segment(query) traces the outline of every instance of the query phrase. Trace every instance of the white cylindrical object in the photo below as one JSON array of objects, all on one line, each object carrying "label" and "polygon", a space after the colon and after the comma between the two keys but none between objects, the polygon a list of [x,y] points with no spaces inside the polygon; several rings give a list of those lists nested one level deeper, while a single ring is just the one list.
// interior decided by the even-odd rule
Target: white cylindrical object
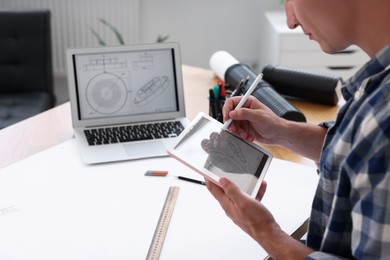
[{"label": "white cylindrical object", "polygon": [[227,52],[225,51],[216,51],[211,57],[209,63],[210,63],[210,67],[216,74],[221,80],[225,80],[225,74],[228,68],[233,65],[238,63],[240,62]]}]

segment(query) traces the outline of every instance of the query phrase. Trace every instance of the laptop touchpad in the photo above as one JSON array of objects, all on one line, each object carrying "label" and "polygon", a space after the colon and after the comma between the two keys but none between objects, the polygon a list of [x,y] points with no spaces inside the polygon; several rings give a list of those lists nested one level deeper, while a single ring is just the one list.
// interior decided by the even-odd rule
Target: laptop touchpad
[{"label": "laptop touchpad", "polygon": [[134,143],[126,144],[123,145],[127,155],[131,158],[141,158],[159,156],[167,156],[166,148],[163,142],[161,141],[156,141],[152,142],[144,142],[141,144]]}]

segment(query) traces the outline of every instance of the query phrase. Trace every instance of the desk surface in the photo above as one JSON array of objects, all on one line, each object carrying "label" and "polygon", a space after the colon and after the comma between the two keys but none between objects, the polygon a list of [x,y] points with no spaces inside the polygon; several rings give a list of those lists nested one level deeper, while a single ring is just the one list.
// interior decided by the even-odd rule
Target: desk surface
[{"label": "desk surface", "polygon": [[[205,186],[179,180],[173,176],[180,175],[201,180],[200,175],[179,162],[169,157],[130,161],[125,161],[109,164],[87,165],[82,162],[75,139],[71,139],[0,170],[0,259],[70,259],[74,260],[97,259],[145,259],[163,206],[166,195],[170,186],[179,186],[180,190],[163,248],[161,259],[225,259],[262,259],[267,257],[266,252],[252,239],[230,220],[217,202],[210,194]],[[262,202],[270,211],[285,232],[292,235],[306,220],[310,213],[310,207],[318,179],[315,168],[282,160],[274,159],[265,178],[268,184],[266,193]],[[163,169],[170,173],[165,177],[144,176],[145,172],[151,169]],[[304,189],[296,189],[302,183],[306,184]]]},{"label": "desk surface", "polygon": [[[0,168],[4,167],[55,145],[71,139],[73,135],[70,112],[70,104],[68,102],[59,106],[33,117],[6,128],[0,131]],[[185,92],[185,99],[187,116],[192,120],[199,111],[208,113],[208,102],[207,97],[208,93],[208,89],[216,83],[217,79],[212,71],[204,69],[188,66],[183,66],[183,77]],[[310,123],[318,124],[320,122],[334,119],[339,106],[326,106],[306,102],[292,101],[290,102],[303,112]],[[309,165],[313,165],[313,162],[287,150],[277,147],[266,147],[273,153],[274,157],[290,161]]]},{"label": "desk surface", "polygon": [[[161,167],[176,175],[183,174],[193,178],[200,177],[171,158],[130,161],[91,167],[85,165],[81,162],[74,144],[69,102],[62,105],[0,131],[0,168],[11,165],[1,170],[0,193],[0,241],[3,246],[0,255],[12,255],[23,259],[24,253],[49,259],[63,252],[63,259],[82,259],[94,255],[93,259],[118,258],[120,255],[127,259],[140,259],[145,256],[155,227],[159,214],[167,189],[171,185],[178,185],[182,188],[168,239],[164,245],[165,259],[206,259],[238,259],[244,251],[248,259],[256,259],[267,255],[255,242],[228,219],[204,186],[181,182],[173,178],[146,178],[143,174],[152,165]],[[262,201],[270,210],[286,232],[291,234],[303,224],[309,214],[311,201],[314,194],[317,179],[314,168],[302,164],[314,164],[295,154],[280,148],[269,147],[274,156],[283,160],[274,160],[266,177],[269,187]],[[183,65],[186,109],[188,117],[192,120],[199,111],[208,112],[207,90],[217,81],[212,71]],[[294,101],[293,104],[304,112],[309,122],[314,123],[333,119],[338,108]],[[305,189],[295,189],[301,183],[305,183]],[[135,214],[134,208],[142,210],[143,214]],[[293,164],[287,161],[297,162],[301,164]]]}]

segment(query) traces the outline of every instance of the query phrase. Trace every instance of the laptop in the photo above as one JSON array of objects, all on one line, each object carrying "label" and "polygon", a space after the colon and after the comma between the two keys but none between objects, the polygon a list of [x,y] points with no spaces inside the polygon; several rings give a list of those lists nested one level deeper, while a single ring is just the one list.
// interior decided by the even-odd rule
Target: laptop
[{"label": "laptop", "polygon": [[85,163],[90,164],[167,156],[167,148],[189,123],[185,113],[184,95],[180,51],[178,43],[157,43],[153,44],[127,45],[108,47],[84,48],[67,49],[67,60],[69,95],[73,128],[77,142],[80,148],[82,158]]}]

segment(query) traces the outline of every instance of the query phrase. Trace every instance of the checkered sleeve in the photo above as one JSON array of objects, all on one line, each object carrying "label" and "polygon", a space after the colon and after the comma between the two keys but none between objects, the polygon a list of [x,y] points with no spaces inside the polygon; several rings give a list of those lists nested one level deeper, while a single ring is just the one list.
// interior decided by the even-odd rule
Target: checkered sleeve
[{"label": "checkered sleeve", "polygon": [[346,168],[351,184],[351,191],[350,198],[352,209],[352,222],[351,247],[353,256],[359,259],[364,258],[381,258],[390,255],[390,116],[388,112],[390,108],[390,104],[386,97],[378,94],[371,104],[375,104],[367,113],[356,133],[355,139],[357,140],[352,148],[352,151],[346,159]]},{"label": "checkered sleeve", "polygon": [[[334,239],[333,234],[338,234],[346,231],[345,226],[351,225],[351,229],[348,235],[350,242],[350,254],[356,259],[382,259],[390,256],[390,113],[390,82],[379,91],[360,109],[359,116],[352,123],[355,130],[349,132],[344,141],[349,140],[351,145],[345,145],[336,151],[347,155],[341,164],[340,175],[337,186],[338,186],[332,206],[339,209],[333,212],[332,221],[328,227],[327,240]],[[343,259],[331,254],[325,252],[315,252],[306,259]],[[343,210],[341,204],[352,211]],[[338,242],[342,244],[343,240]]]}]

